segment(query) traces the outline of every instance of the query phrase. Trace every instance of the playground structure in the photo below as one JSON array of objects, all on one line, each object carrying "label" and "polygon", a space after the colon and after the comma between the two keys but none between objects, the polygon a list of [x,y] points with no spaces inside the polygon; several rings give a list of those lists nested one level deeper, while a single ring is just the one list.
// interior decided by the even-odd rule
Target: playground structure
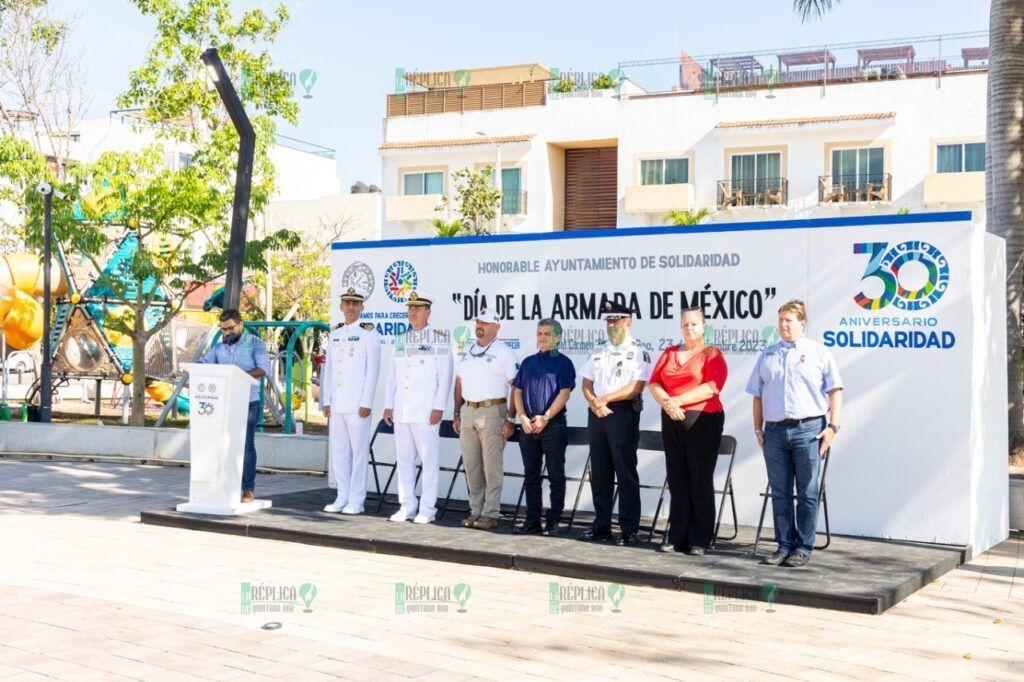
[{"label": "playground structure", "polygon": [[[120,298],[134,299],[140,295],[151,300],[145,312],[145,326],[153,329],[177,303],[176,294],[150,277],[140,283],[131,276],[131,264],[139,249],[137,229],[124,218],[117,191],[104,184],[74,207],[76,219],[85,220],[83,208],[94,214],[101,214],[110,229],[122,222],[124,231],[99,275],[83,289],[78,284],[58,240],[51,269],[51,296],[54,302],[50,341],[54,396],[72,380],[96,382],[96,418],[99,414],[102,381],[118,382],[124,387],[122,409],[126,416],[133,373],[133,340],[128,332],[134,325],[134,311]],[[306,422],[316,394],[312,359],[319,335],[330,331],[323,322],[248,322],[245,329],[264,338],[270,355],[271,373],[261,383],[260,401],[270,419],[260,426],[282,428],[284,433],[295,432],[295,410],[300,409]],[[224,298],[223,286],[211,295],[201,310],[179,310],[170,322],[148,339],[144,352],[146,393],[151,400],[164,404],[156,426],[162,425],[169,414],[189,413],[187,378],[180,365],[198,361],[219,338],[218,317]],[[21,351],[37,346],[43,334],[43,307],[36,298],[43,295],[43,271],[38,256],[28,253],[0,255],[0,340],[3,344],[3,406],[7,405],[7,347]],[[157,259],[175,249],[167,238],[146,243]],[[26,396],[26,404],[37,404],[41,395],[38,373]]]}]

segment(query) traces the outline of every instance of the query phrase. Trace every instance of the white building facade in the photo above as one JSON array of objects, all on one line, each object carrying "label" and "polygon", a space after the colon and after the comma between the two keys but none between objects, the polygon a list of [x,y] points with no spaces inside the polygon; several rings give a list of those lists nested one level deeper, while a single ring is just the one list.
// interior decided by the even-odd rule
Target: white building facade
[{"label": "white building facade", "polygon": [[[502,106],[470,110],[468,103],[421,114],[413,96],[426,97],[422,111],[431,111],[430,92],[390,97],[381,150],[384,200],[383,238],[429,237],[441,196],[451,191],[451,174],[461,168],[495,165],[500,151],[504,197],[501,233],[663,225],[669,211],[711,211],[710,222],[764,220],[979,208],[983,205],[987,71],[985,66],[946,73],[913,73],[883,78],[865,68],[862,76],[823,82],[649,93],[627,81],[621,88],[559,95],[549,89],[543,103],[509,107],[507,91]],[[394,113],[403,104],[410,112]]]}]

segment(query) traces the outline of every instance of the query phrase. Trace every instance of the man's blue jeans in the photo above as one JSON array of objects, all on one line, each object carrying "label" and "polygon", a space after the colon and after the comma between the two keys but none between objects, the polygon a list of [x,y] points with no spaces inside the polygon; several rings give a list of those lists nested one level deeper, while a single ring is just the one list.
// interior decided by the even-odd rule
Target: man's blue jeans
[{"label": "man's blue jeans", "polygon": [[[789,553],[795,550],[810,554],[814,544],[818,507],[820,448],[820,441],[814,438],[825,429],[826,419],[822,417],[791,426],[778,423],[765,423],[764,428],[764,454],[772,499],[775,535],[779,550]],[[793,496],[794,484],[796,492],[795,513]]]},{"label": "man's blue jeans", "polygon": [[260,401],[249,402],[246,429],[242,475],[242,491],[254,491],[256,475],[256,463],[257,459],[254,441],[255,431],[260,415]]}]

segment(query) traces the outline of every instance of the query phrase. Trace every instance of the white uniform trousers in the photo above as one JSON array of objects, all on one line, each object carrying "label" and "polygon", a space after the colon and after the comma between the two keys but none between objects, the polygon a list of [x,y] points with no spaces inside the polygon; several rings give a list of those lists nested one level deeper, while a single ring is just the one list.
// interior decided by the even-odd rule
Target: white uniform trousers
[{"label": "white uniform trousers", "polygon": [[336,484],[338,501],[348,506],[358,508],[364,505],[366,494],[366,482],[372,417],[361,418],[357,412],[349,413],[339,413],[331,411],[329,424],[330,466],[332,475]]},{"label": "white uniform trousers", "polygon": [[[439,434],[440,424],[432,425],[425,423],[405,423],[395,422],[394,427],[396,452],[399,499],[402,508],[411,516],[416,514],[418,509],[420,514],[429,517],[436,515],[436,505],[439,477]],[[422,466],[422,494],[418,504],[415,493],[416,483],[416,464],[417,456]]]}]

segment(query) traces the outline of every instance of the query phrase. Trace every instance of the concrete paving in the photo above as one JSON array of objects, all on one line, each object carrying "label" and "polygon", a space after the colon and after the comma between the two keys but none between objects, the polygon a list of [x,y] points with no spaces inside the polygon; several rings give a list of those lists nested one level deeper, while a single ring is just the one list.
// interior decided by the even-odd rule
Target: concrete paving
[{"label": "concrete paving", "polygon": [[[1021,679],[1024,671],[1024,544],[1017,536],[950,572],[878,617],[855,614],[631,586],[612,603],[606,583],[524,572],[139,524],[139,510],[170,506],[186,498],[188,469],[162,467],[0,460],[0,679],[151,680],[234,679],[575,679]],[[323,477],[260,474],[257,487],[263,496],[324,487]],[[553,610],[551,582],[557,582],[558,608]],[[294,610],[269,613],[275,601]],[[252,613],[242,613],[246,588]],[[278,630],[260,629],[270,621],[282,624]]]}]

